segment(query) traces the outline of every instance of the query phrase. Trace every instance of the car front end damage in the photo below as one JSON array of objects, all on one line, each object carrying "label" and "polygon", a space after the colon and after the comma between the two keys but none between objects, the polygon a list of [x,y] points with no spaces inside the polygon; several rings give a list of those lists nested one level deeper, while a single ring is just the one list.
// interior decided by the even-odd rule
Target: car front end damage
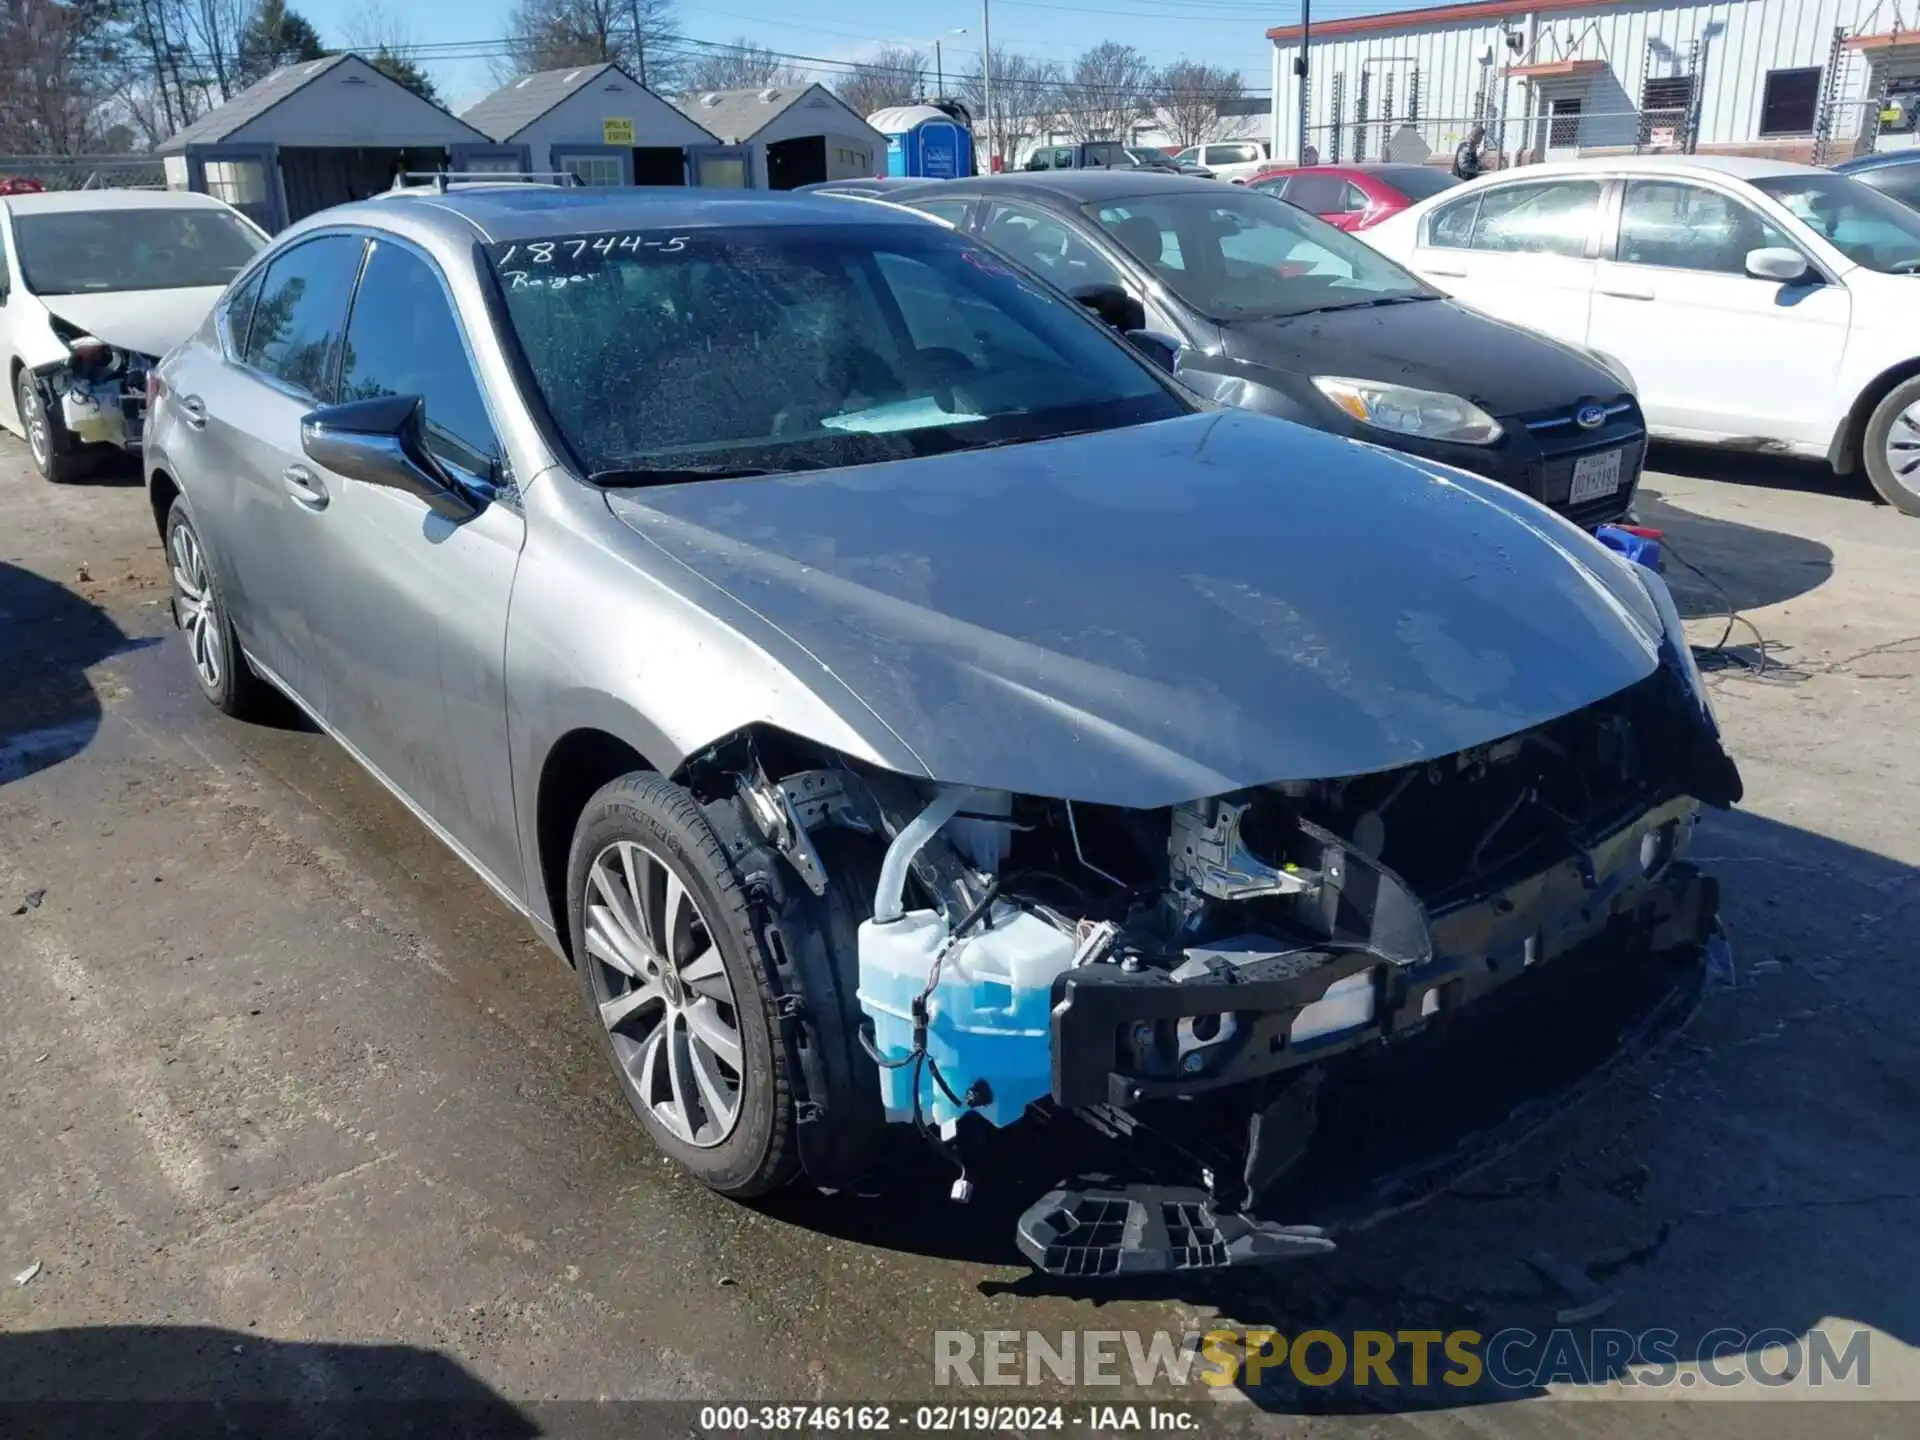
[{"label": "car front end damage", "polygon": [[148,400],[147,377],[158,358],[115,346],[55,316],[50,318],[55,336],[66,346],[67,354],[63,360],[37,366],[32,372],[44,405],[77,444],[137,452],[142,442]]},{"label": "car front end damage", "polygon": [[[1020,1217],[1016,1241],[1036,1268],[1060,1275],[1105,1276],[1220,1267],[1324,1252],[1337,1230],[1459,1176],[1476,1145],[1510,1129],[1521,1109],[1490,1102],[1481,1082],[1539,1044],[1564,1071],[1576,1046],[1554,1040],[1572,1010],[1608,1043],[1555,1081],[1562,1089],[1591,1075],[1655,1019],[1684,1011],[1718,927],[1716,884],[1686,859],[1699,808],[1734,804],[1742,791],[1685,650],[1668,639],[1656,669],[1626,689],[1513,736],[1375,773],[1264,785],[1147,811],[913,780],[826,756],[789,737],[739,738],[696,759],[689,778],[763,908],[780,1023],[794,1068],[803,1163],[821,1185],[853,1184],[878,1132],[917,1133],[959,1165],[956,1199],[971,1194],[970,1165],[1019,1131],[1063,1125],[1101,1150],[1101,1178],[1061,1175]],[[1460,1109],[1473,1131],[1397,1176],[1364,1176],[1372,1210],[1325,1198],[1324,1172],[1364,1165],[1370,1139],[1411,1122],[1375,1102],[1394,1067],[1418,1071],[1435,1107]],[[1680,633],[1668,599],[1655,595],[1671,637]]]}]

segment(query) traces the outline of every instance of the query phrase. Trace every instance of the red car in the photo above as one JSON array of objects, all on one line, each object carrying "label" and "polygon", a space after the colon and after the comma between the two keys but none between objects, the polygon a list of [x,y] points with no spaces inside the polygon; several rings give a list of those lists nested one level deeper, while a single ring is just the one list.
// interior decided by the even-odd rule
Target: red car
[{"label": "red car", "polygon": [[1346,232],[1365,229],[1459,182],[1447,171],[1428,165],[1380,163],[1369,164],[1268,167],[1248,180],[1249,187],[1273,194]]}]

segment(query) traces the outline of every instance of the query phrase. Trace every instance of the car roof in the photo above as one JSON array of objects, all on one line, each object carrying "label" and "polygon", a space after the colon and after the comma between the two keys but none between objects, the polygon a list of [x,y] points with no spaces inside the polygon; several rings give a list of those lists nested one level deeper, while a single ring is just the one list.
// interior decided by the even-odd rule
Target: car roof
[{"label": "car roof", "polygon": [[17,194],[0,197],[0,204],[6,204],[16,215],[148,209],[173,210],[195,208],[226,210],[228,206],[213,197],[190,191],[128,189],[91,189]]},{"label": "car roof", "polygon": [[573,233],[595,233],[628,229],[658,229],[871,223],[873,213],[846,204],[844,197],[763,191],[654,187],[582,188],[509,183],[456,189],[390,192],[374,199],[317,212],[306,224],[369,224],[379,228],[403,213],[414,223],[450,235],[470,237],[476,232],[489,243]]},{"label": "car roof", "polygon": [[1575,175],[1601,170],[1618,173],[1681,174],[1713,174],[1735,179],[1749,180],[1786,175],[1827,173],[1817,167],[1757,157],[1710,155],[1624,155],[1612,157],[1593,157],[1535,164],[1492,172],[1473,183],[1482,186],[1492,182]]},{"label": "car roof", "polygon": [[1920,148],[1867,154],[1838,164],[1833,167],[1836,173],[1852,173],[1898,167],[1920,162]]},{"label": "car roof", "polygon": [[[1209,187],[1213,193],[1220,193],[1216,182],[1148,167],[1130,167],[1119,169],[1102,168],[1024,172],[974,177],[964,180],[926,182],[926,191],[966,188],[969,193],[1052,199],[1073,205],[1162,193],[1189,194],[1196,187]],[[889,194],[904,203],[922,194],[921,189]]]}]

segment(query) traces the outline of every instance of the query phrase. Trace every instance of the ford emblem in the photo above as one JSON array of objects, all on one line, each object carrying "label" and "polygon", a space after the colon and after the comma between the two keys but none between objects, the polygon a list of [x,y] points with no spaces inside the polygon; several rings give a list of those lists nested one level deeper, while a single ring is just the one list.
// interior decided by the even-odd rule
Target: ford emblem
[{"label": "ford emblem", "polygon": [[1575,422],[1581,429],[1588,430],[1596,429],[1603,425],[1607,417],[1607,413],[1604,407],[1596,403],[1588,403],[1577,408],[1574,416]]}]

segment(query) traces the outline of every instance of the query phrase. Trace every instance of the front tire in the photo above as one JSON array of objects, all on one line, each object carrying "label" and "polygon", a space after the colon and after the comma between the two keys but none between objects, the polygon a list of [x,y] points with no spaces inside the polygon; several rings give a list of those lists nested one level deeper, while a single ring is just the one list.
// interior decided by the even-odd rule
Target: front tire
[{"label": "front tire", "polygon": [[175,499],[168,514],[165,534],[173,618],[186,640],[195,678],[203,697],[225,714],[240,719],[257,718],[273,701],[272,691],[250,668],[240,650],[217,575],[201,541],[183,495]]},{"label": "front tire", "polygon": [[59,416],[46,406],[31,373],[22,368],[16,379],[16,398],[18,414],[36,469],[48,482],[59,483],[70,480],[84,472],[84,459],[72,451],[73,440]]},{"label": "front tire", "polygon": [[774,1026],[769,971],[744,889],[692,794],[654,773],[636,772],[604,786],[589,802],[576,828],[568,866],[568,925],[582,996],[630,1109],[662,1152],[712,1189],[735,1198],[764,1194],[789,1182],[800,1170],[787,1055]]},{"label": "front tire", "polygon": [[1897,385],[1878,405],[1869,420],[1863,440],[1864,464],[1872,485],[1886,502],[1907,515],[1920,516],[1920,376]]}]

